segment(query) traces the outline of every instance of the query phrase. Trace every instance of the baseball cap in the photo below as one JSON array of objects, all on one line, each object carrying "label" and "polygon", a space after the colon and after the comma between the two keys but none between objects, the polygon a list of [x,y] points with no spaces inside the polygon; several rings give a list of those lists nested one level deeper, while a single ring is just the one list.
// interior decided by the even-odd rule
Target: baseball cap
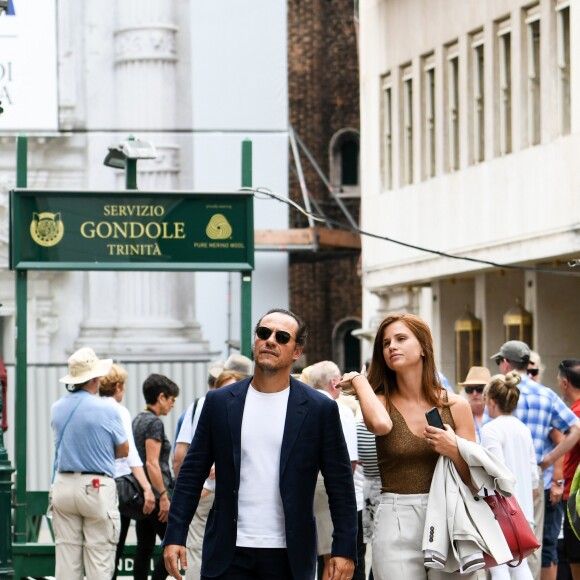
[{"label": "baseball cap", "polygon": [[498,357],[501,357],[513,362],[520,363],[525,363],[529,362],[530,354],[530,348],[526,343],[516,340],[511,340],[504,343],[500,348],[499,352],[490,357],[490,359],[494,359]]}]

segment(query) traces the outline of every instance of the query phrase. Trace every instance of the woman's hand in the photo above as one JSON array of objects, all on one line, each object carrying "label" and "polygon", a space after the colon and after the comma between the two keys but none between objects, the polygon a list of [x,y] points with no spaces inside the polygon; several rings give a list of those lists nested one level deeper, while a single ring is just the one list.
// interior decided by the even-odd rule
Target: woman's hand
[{"label": "woman's hand", "polygon": [[148,488],[143,491],[144,495],[144,500],[143,514],[150,514],[154,510],[155,506],[155,497],[151,487]]},{"label": "woman's hand", "polygon": [[458,448],[455,433],[451,427],[447,424],[444,424],[445,430],[430,426],[429,425],[425,428],[424,435],[432,449],[441,455],[442,455],[452,458],[457,455]]},{"label": "woman's hand", "polygon": [[364,364],[360,372],[353,371],[343,374],[340,380],[336,385],[337,388],[341,388],[345,395],[352,395],[356,394],[356,390],[355,379],[358,377],[362,377],[359,382],[369,383],[366,379],[366,367]]},{"label": "woman's hand", "polygon": [[168,514],[170,507],[170,501],[166,493],[161,496],[159,503],[159,514],[158,519],[162,522],[167,522],[168,518]]}]

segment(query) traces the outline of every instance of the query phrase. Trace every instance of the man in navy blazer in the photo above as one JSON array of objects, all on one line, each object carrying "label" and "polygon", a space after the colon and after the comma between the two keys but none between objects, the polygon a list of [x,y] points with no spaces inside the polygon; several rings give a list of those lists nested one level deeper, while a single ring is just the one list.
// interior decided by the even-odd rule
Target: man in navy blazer
[{"label": "man in navy blazer", "polygon": [[331,580],[349,580],[353,575],[357,546],[357,512],[351,465],[341,426],[337,405],[334,401],[290,376],[291,366],[302,352],[306,338],[305,324],[294,314],[284,309],[274,309],[267,313],[256,326],[253,350],[255,365],[255,376],[208,393],[195,435],[179,474],[172,499],[164,545],[165,564],[170,575],[181,580],[180,567],[186,568],[186,542],[188,527],[198,504],[203,484],[215,462],[216,486],[214,504],[208,518],[203,546],[201,578],[218,578],[222,580],[309,580],[314,578],[317,558],[315,521],[313,513],[313,501],[318,471],[324,476],[334,528],[330,570]]}]

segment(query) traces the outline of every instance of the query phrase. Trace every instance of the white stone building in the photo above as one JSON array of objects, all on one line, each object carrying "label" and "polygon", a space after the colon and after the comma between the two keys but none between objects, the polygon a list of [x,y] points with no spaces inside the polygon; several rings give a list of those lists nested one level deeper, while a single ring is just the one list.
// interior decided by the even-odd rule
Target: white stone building
[{"label": "white stone building", "polygon": [[483,2],[476,0],[364,0],[360,1],[362,230],[400,242],[469,259],[454,259],[386,241],[363,236],[364,326],[375,328],[386,312],[404,310],[418,313],[432,323],[439,365],[452,382],[457,380],[454,322],[463,314],[466,304],[482,323],[482,364],[497,368],[489,358],[504,341],[503,316],[518,300],[533,317],[532,342],[547,367],[546,384],[555,385],[556,366],[562,358],[580,357],[580,267],[570,268],[567,262],[580,258],[579,164],[580,150],[580,63],[574,56],[580,53],[580,13],[577,2],[556,0]]},{"label": "white stone building", "polygon": [[[130,135],[150,141],[157,148],[157,159],[138,162],[138,188],[145,191],[234,192],[242,186],[241,150],[245,138],[253,142],[253,184],[288,196],[288,118],[286,0],[114,0],[10,0],[10,13],[0,15],[0,98],[5,111],[0,117],[0,353],[10,368],[8,454],[14,459],[15,274],[8,267],[8,193],[16,182],[16,134],[28,134],[28,188],[107,191],[124,189],[125,173],[102,165],[109,146],[124,141]],[[206,390],[206,361],[227,357],[240,342],[240,273],[51,271],[28,273],[28,453],[29,485],[32,489],[48,489],[53,455],[48,409],[66,391],[56,382],[70,353],[82,346],[90,346],[102,357],[112,357],[131,369],[125,402],[133,414],[143,407],[140,385],[149,372],[165,372],[179,383],[183,391],[165,425],[171,439],[181,410]],[[280,251],[261,251],[256,253],[252,287],[252,321],[271,307],[288,307],[288,255]],[[288,206],[262,197],[254,201],[255,229],[287,229]]]},{"label": "white stone building", "polygon": [[[0,41],[12,34],[23,34],[24,22],[35,22],[44,33],[27,45],[56,56],[54,66],[46,84],[34,80],[43,71],[23,67],[27,54],[22,50],[13,57],[12,76],[25,69],[29,74],[26,92],[9,86],[6,62],[0,63],[0,97],[6,110],[0,119],[0,257],[0,348],[7,363],[14,361],[14,274],[8,270],[8,191],[15,183],[15,135],[23,131],[29,138],[28,187],[103,191],[124,188],[124,173],[102,165],[108,146],[124,140],[130,133],[155,144],[158,159],[138,163],[138,185],[140,190],[236,191],[241,185],[241,142],[247,138],[253,141],[254,158],[253,183],[286,195],[288,186],[286,6],[284,0],[213,0],[209,2],[198,0],[119,0],[105,6],[100,0],[35,0],[27,3],[13,0],[14,14],[0,16]],[[240,274],[216,273],[127,273],[45,272],[30,274],[29,295],[28,359],[32,363],[63,362],[78,346],[91,345],[99,355],[125,360],[203,360],[228,357],[228,343],[240,341]],[[288,305],[287,254],[263,252],[257,255],[253,287],[253,317],[270,307]],[[287,228],[287,207],[278,202],[260,200],[255,202],[255,228]],[[27,121],[27,108],[54,108],[54,127]],[[24,4],[36,6],[32,13]]]}]

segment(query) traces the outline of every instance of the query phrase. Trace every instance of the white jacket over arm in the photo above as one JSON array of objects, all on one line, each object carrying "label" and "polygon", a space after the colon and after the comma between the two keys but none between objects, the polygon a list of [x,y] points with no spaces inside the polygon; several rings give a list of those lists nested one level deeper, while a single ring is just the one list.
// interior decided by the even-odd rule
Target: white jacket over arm
[{"label": "white jacket over arm", "polygon": [[[469,488],[462,480],[454,464],[449,458],[441,456],[437,462],[430,489],[422,547],[424,552],[425,566],[449,571],[470,572],[484,567],[483,551],[489,554],[499,563],[511,562],[513,557],[499,525],[489,507],[479,495],[473,494]],[[476,443],[457,437],[459,452],[468,465],[473,485],[478,489],[485,488],[511,498],[515,488],[515,478],[508,468],[493,455]]]}]

